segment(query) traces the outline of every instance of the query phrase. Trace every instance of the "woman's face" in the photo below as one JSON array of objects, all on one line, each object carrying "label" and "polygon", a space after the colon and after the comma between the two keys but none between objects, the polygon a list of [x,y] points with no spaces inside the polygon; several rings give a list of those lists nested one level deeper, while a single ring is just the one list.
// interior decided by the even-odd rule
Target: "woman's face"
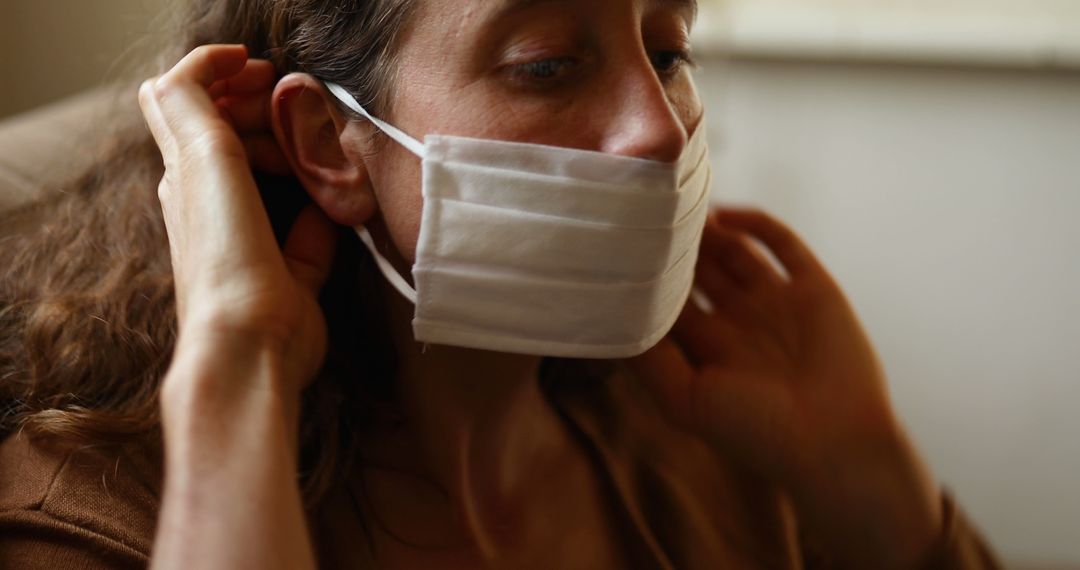
[{"label": "woman's face", "polygon": [[[669,162],[678,158],[703,111],[688,66],[689,32],[695,13],[694,0],[428,0],[419,3],[411,27],[407,29],[400,46],[389,121],[416,139],[435,133],[562,146]],[[414,261],[422,209],[420,159],[393,142],[366,149],[371,127],[366,121],[350,125],[345,142],[366,167],[385,223],[403,258]]]}]

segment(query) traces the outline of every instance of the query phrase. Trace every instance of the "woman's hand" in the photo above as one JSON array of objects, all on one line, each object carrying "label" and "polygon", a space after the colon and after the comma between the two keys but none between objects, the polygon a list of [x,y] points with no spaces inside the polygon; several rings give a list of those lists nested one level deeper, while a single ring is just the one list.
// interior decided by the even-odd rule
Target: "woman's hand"
[{"label": "woman's hand", "polygon": [[271,62],[248,59],[245,47],[217,45],[197,48],[163,76],[145,82],[139,92],[140,106],[164,159],[165,173],[158,190],[170,243],[180,324],[179,355],[190,348],[230,351],[269,351],[283,358],[282,392],[295,396],[316,373],[325,355],[326,329],[316,297],[331,265],[335,235],[332,224],[313,206],[300,215],[282,251],[278,248],[252,175],[252,165],[277,173],[288,173],[288,166],[270,131],[270,97],[277,78]]},{"label": "woman's hand", "polygon": [[689,302],[669,338],[632,362],[670,420],[714,443],[724,454],[784,487],[791,495],[800,517],[857,567],[908,568],[931,546],[940,526],[939,492],[912,448],[891,409],[881,367],[867,337],[841,290],[803,242],[782,224],[759,211],[724,209],[714,212],[705,227],[695,281],[713,305],[711,314]]},{"label": "woman's hand", "polygon": [[197,48],[163,76],[145,82],[138,93],[141,108],[164,159],[165,173],[158,190],[172,255],[180,328],[176,351],[162,387],[161,403],[166,455],[165,486],[151,566],[158,570],[176,568],[315,568],[314,562],[297,483],[296,445],[300,390],[315,374],[324,357],[327,332],[316,297],[330,267],[335,233],[329,221],[314,207],[300,214],[282,250],[278,248],[252,174],[252,164],[284,173],[287,165],[269,134],[270,94],[277,76],[269,61],[248,60],[245,47],[216,45]]}]

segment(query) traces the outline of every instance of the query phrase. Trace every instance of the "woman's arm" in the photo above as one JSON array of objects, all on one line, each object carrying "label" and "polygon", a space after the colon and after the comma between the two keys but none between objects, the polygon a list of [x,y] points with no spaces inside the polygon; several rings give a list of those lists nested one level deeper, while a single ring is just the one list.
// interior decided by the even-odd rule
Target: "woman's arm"
[{"label": "woman's arm", "polygon": [[[317,371],[325,354],[326,328],[316,297],[331,265],[335,235],[332,224],[314,207],[301,213],[283,247],[279,250],[252,175],[251,163],[270,162],[281,153],[264,138],[268,131],[267,100],[277,78],[270,62],[247,59],[245,47],[217,45],[196,48],[165,75],[145,82],[138,96],[143,113],[164,158],[165,172],[159,191],[173,267],[180,330],[173,361],[162,386],[161,399],[165,446],[165,485],[151,565],[155,568],[314,568],[315,563],[302,509],[296,471],[299,394]],[[256,138],[242,140],[240,132]]]},{"label": "woman's arm", "polygon": [[632,363],[670,419],[715,444],[721,452],[779,485],[789,494],[802,526],[842,567],[916,570],[932,557],[946,528],[940,489],[891,410],[883,372],[870,341],[838,285],[800,239],[781,223],[756,210],[720,209],[711,216],[705,228],[696,273],[696,285],[711,301],[711,311],[689,302],[669,338]]},{"label": "woman's arm", "polygon": [[306,530],[296,475],[297,400],[282,391],[283,365],[278,350],[255,343],[237,343],[227,336],[181,348],[168,374],[162,392],[163,424],[166,446],[166,480],[151,566],[157,570],[197,568],[274,568],[293,569],[316,568]]}]

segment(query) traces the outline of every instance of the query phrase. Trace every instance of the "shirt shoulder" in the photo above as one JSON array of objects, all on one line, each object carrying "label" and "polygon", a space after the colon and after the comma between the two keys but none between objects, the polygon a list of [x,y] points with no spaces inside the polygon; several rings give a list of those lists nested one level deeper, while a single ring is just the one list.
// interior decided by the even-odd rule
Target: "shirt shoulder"
[{"label": "shirt shoulder", "polygon": [[0,568],[55,568],[59,567],[108,568],[143,568],[148,564],[160,498],[160,456],[152,446],[129,445],[98,449],[63,447],[16,432],[0,442]]},{"label": "shirt shoulder", "polygon": [[642,386],[627,372],[618,370],[612,375],[597,381],[560,382],[553,400],[593,457],[620,506],[620,518],[627,520],[627,544],[647,544],[648,548],[635,558],[649,561],[641,567],[658,568],[750,568],[789,570],[800,567],[796,522],[780,489],[720,456],[710,445],[668,423]]},{"label": "shirt shoulder", "polygon": [[[708,444],[668,424],[645,390],[629,373],[618,373],[604,381],[581,383],[563,388],[560,401],[566,413],[596,449],[629,512],[635,514],[639,533],[656,545],[666,563],[657,567],[746,567],[776,569],[830,570],[838,567],[828,554],[807,541],[789,502],[778,489],[720,455]],[[920,568],[924,570],[998,570],[1003,567],[991,548],[947,491],[942,496],[944,518],[942,532]]]}]

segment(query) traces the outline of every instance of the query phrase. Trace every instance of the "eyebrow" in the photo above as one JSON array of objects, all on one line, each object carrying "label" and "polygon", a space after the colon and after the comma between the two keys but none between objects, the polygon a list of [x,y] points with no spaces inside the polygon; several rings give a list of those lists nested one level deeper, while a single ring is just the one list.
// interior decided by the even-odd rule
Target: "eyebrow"
[{"label": "eyebrow", "polygon": [[[531,8],[538,5],[554,3],[566,2],[570,0],[504,0],[500,6],[492,13],[491,20],[500,19],[505,16]],[[681,9],[690,9],[692,18],[696,18],[698,10],[698,4],[697,0],[646,0],[646,3],[652,6],[669,6]]]},{"label": "eyebrow", "polygon": [[494,10],[493,10],[487,18],[488,21],[495,21],[518,12],[524,11],[539,5],[565,2],[568,0],[505,0]]},{"label": "eyebrow", "polygon": [[691,14],[691,21],[696,20],[698,12],[698,0],[647,0],[647,3],[660,6],[668,6],[683,10],[689,10]]}]

